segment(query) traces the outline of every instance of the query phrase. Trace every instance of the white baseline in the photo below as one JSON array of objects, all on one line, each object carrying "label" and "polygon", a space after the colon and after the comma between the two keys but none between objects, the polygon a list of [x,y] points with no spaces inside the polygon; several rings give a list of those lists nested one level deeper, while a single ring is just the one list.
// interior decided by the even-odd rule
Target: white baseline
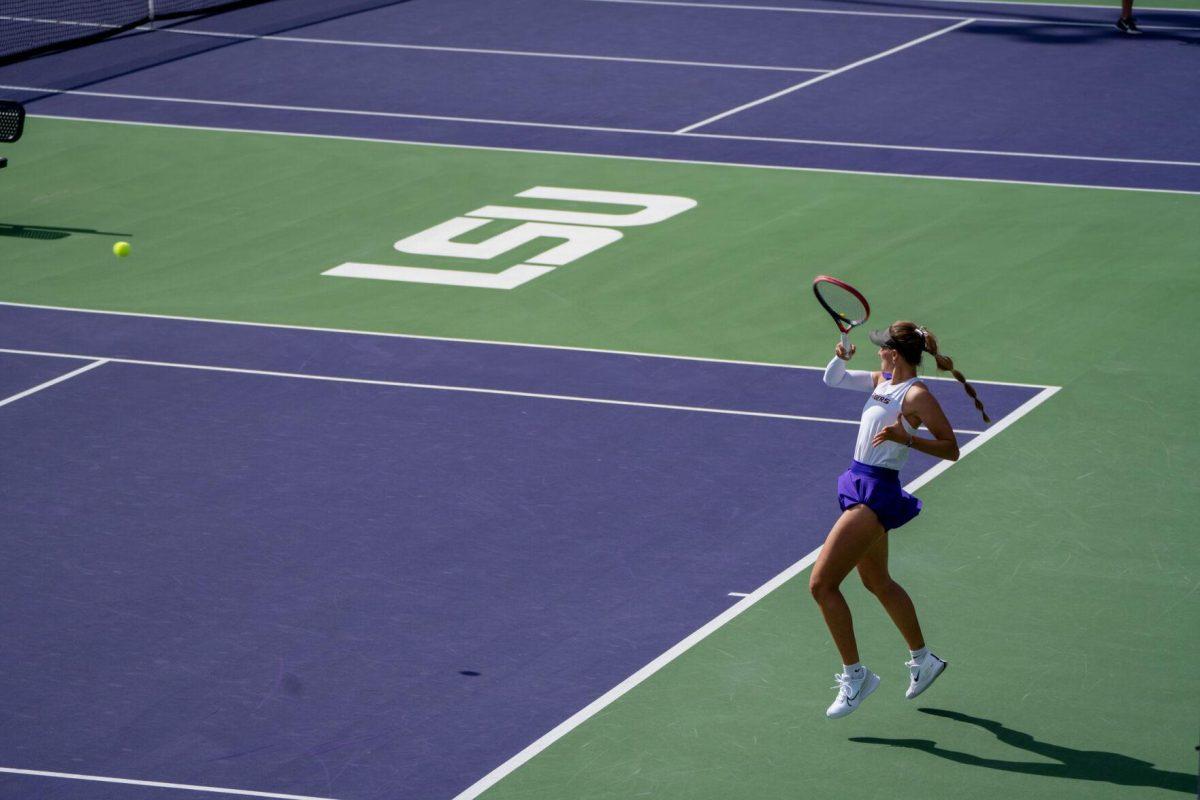
[{"label": "white baseline", "polygon": [[[1200,167],[1200,162],[1171,160],[941,147],[723,134],[694,131],[671,131],[439,115],[301,106],[201,99],[15,85],[0,85],[0,89],[128,100],[341,115],[440,121],[475,124],[586,131],[632,135],[681,137],[852,148],[959,154],[1009,158],[1025,158],[1144,165]],[[852,170],[704,161],[488,146],[289,132],[88,118],[65,115],[29,114],[44,118],[187,129],[377,142],[472,149],[654,161],[666,163],[698,163],[742,167],[945,180],[1152,192],[1195,195],[1195,191],[1048,182]]]}]

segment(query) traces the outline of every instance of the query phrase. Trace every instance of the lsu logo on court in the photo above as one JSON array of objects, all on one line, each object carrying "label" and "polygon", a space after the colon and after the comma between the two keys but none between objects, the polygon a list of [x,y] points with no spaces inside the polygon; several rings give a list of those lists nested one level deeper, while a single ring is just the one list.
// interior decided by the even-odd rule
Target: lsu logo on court
[{"label": "lsu logo on court", "polygon": [[[401,253],[461,259],[492,260],[537,239],[564,240],[521,263],[511,265],[499,272],[489,272],[348,262],[321,273],[331,276],[510,290],[616,242],[623,237],[622,228],[645,226],[664,221],[696,206],[697,201],[687,197],[538,186],[515,195],[520,198],[581,202],[635,207],[629,213],[609,213],[570,211],[518,206],[487,205],[397,241],[393,247]],[[523,223],[477,243],[456,242],[456,238],[498,220],[515,220]]]}]

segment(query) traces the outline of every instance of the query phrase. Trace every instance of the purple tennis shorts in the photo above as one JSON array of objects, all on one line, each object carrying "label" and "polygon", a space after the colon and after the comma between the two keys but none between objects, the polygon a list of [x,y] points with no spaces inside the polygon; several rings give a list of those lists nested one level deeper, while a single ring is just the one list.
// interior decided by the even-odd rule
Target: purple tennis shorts
[{"label": "purple tennis shorts", "polygon": [[901,489],[898,471],[853,461],[851,465],[838,479],[838,502],[843,511],[862,503],[873,510],[886,530],[892,530],[900,527],[918,515],[922,507],[922,502]]}]

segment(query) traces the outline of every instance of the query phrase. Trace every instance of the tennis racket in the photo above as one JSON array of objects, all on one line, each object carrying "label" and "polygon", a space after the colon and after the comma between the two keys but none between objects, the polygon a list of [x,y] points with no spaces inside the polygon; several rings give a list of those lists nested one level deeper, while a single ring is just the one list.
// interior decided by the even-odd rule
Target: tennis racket
[{"label": "tennis racket", "polygon": [[848,358],[852,352],[848,336],[852,329],[865,323],[869,317],[870,307],[864,296],[856,289],[843,281],[829,276],[819,275],[813,279],[813,291],[819,303],[832,317],[840,332],[842,345]]}]

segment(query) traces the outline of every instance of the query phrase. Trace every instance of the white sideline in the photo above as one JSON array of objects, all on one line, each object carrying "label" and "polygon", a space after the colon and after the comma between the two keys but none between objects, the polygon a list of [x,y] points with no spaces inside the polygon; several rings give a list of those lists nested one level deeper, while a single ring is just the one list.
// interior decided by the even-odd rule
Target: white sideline
[{"label": "white sideline", "polygon": [[0,773],[45,777],[149,787],[175,789],[253,797],[268,798],[275,800],[332,800],[327,798],[215,787],[141,780],[92,775],[0,767]]},{"label": "white sideline", "polygon": [[[490,125],[588,131],[592,132],[811,145],[818,146],[974,155],[1010,158],[1029,158],[1107,163],[1200,167],[1200,162],[1012,151],[804,139],[700,132],[692,130],[696,125],[676,131],[671,131],[439,115],[284,105],[64,89],[0,84],[0,89],[128,100],[341,115],[425,120]],[[384,141],[394,143],[490,150],[618,158],[676,163],[704,163],[734,166],[949,180],[1188,194],[1197,194],[1193,191],[1057,183],[1019,180],[876,172],[868,171],[694,161],[683,159],[652,158],[470,145],[466,146],[427,142],[285,132],[84,118],[59,115],[29,114],[44,118],[204,130],[301,136],[360,141]],[[757,102],[765,102],[816,81],[807,81]],[[732,113],[732,110],[698,124],[705,124]],[[832,77],[836,70],[819,77]]]},{"label": "white sideline", "polygon": [[[742,613],[815,562],[822,548],[818,547],[814,550],[649,663],[500,765],[474,784],[456,796],[453,800],[472,800],[494,785],[584,722],[647,679],[695,645]],[[1046,387],[1043,391],[1010,413],[961,450],[960,459],[1031,411],[1059,390],[1062,387]],[[903,487],[906,491],[914,492],[957,462],[942,461]]]},{"label": "white sideline", "polygon": [[715,115],[677,130],[676,134],[685,134],[704,126],[732,115],[789,94],[798,90],[836,76],[851,70],[951,32],[976,21],[972,19],[967,19],[910,41],[816,77]]},{"label": "white sideline", "polygon": [[[169,320],[273,329],[309,331],[322,333],[355,335],[497,346],[617,355],[723,364],[770,367],[787,369],[824,371],[824,367],[816,366],[692,356],[555,345],[384,332],[275,323],[255,322],[160,314],[58,306],[7,301],[0,301],[0,306],[100,315]],[[1043,388],[1043,384],[1008,382],[977,378],[971,378],[980,383],[1027,388]],[[952,381],[956,379],[939,376],[922,376],[922,380]]]},{"label": "white sideline", "polygon": [[[113,357],[102,357],[95,363],[1,402],[0,406],[106,362],[125,364],[319,381],[390,387],[565,401],[571,402],[748,417],[849,425],[858,426],[858,420],[715,408],[633,401],[474,387],[356,378],[278,371]],[[0,348],[0,353],[81,360],[99,358],[95,356],[8,348]],[[977,435],[985,432],[966,429],[955,429],[956,434]]]},{"label": "white sideline", "polygon": [[70,372],[8,397],[0,401],[0,407],[4,406],[41,391],[44,389],[62,382],[107,363],[108,359],[98,359],[89,364]]}]

